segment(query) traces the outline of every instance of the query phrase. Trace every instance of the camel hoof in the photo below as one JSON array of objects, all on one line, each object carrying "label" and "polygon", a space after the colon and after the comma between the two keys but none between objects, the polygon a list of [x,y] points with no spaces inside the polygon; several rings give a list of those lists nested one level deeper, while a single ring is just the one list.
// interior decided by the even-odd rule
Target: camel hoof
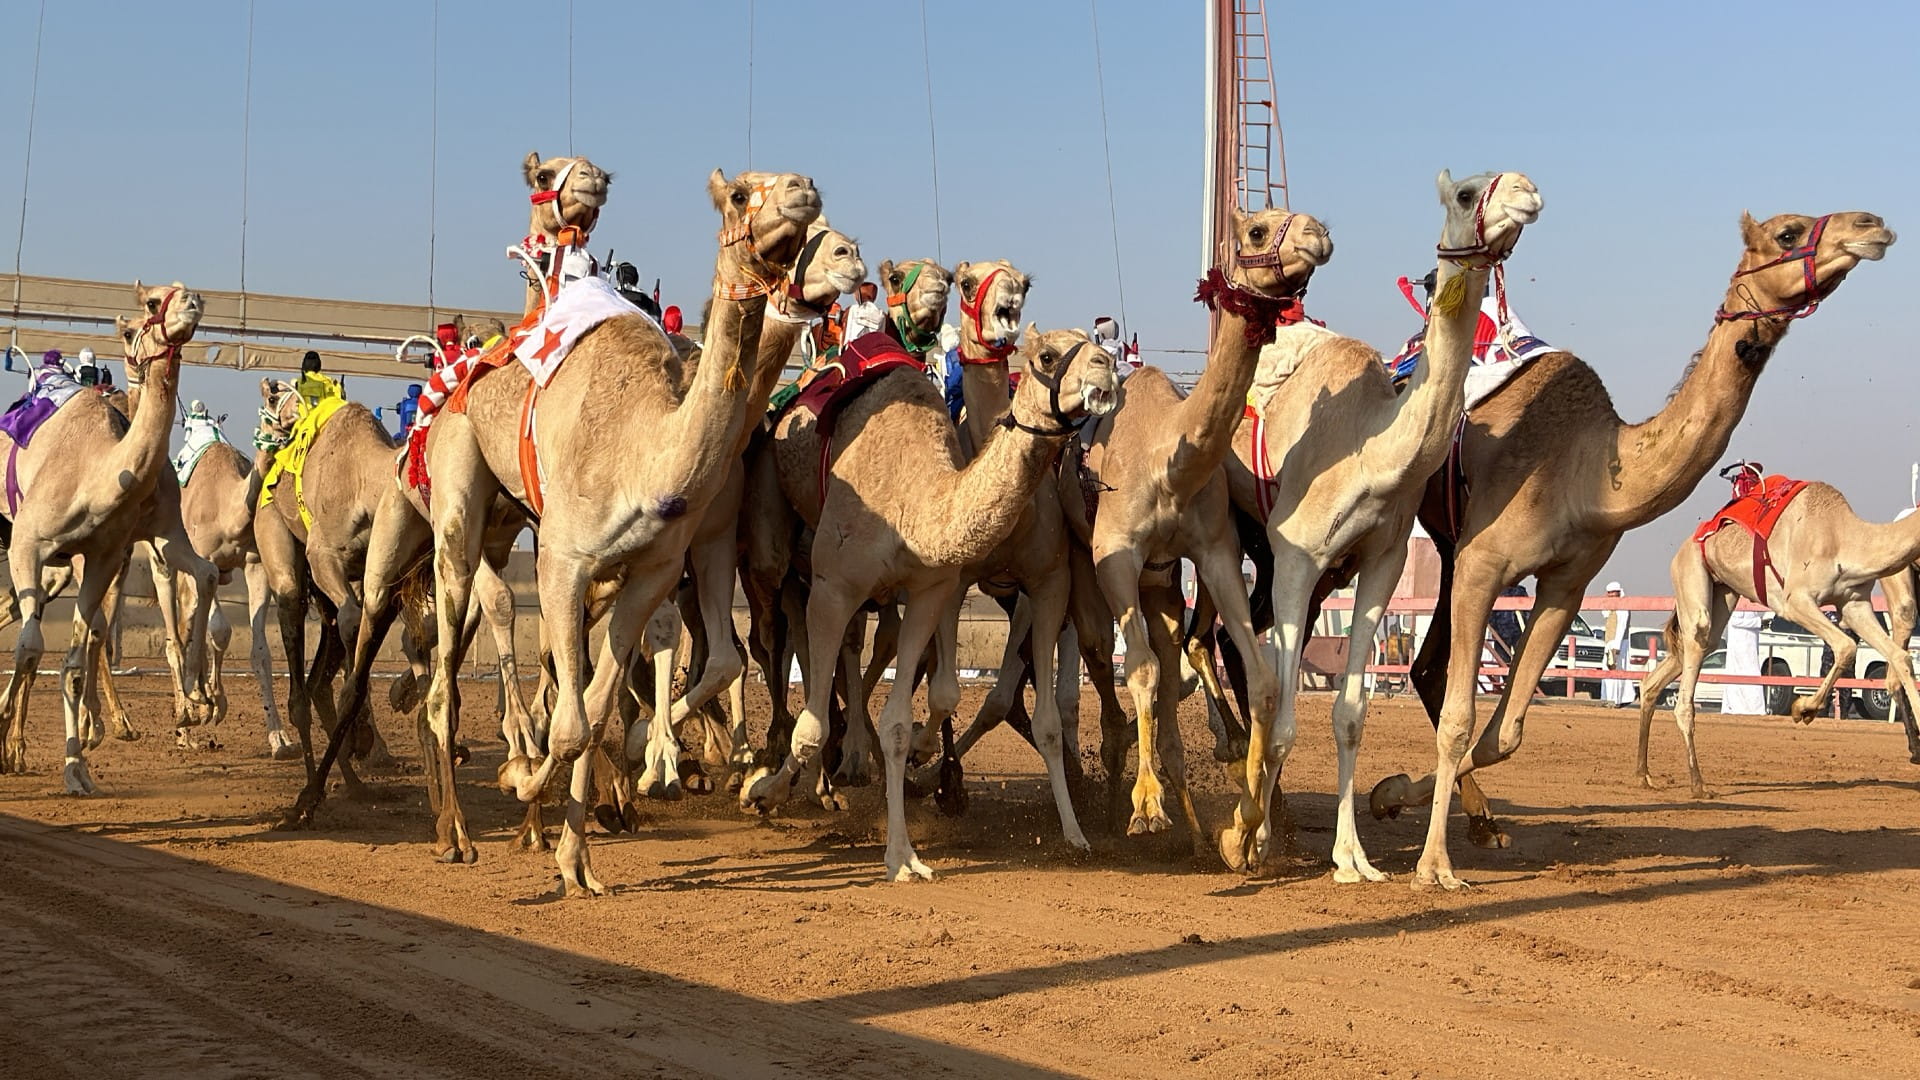
[{"label": "camel hoof", "polygon": [[303,755],[300,747],[282,738],[277,745],[270,745],[270,755],[273,760],[280,761],[286,761],[298,759]]},{"label": "camel hoof", "polygon": [[89,769],[84,759],[70,758],[66,763],[63,773],[64,784],[66,793],[77,796],[92,796],[98,792],[91,778]]},{"label": "camel hoof", "polygon": [[1171,827],[1171,820],[1163,813],[1148,814],[1142,811],[1137,811],[1132,815],[1127,831],[1129,836],[1135,836],[1168,831]]},{"label": "camel hoof", "polygon": [[1469,839],[1477,847],[1489,849],[1504,849],[1510,846],[1511,838],[1502,831],[1491,816],[1480,817],[1468,814],[1467,821]]},{"label": "camel hoof", "polygon": [[435,860],[444,864],[457,865],[466,861],[462,851],[456,846],[450,846],[440,851]]},{"label": "camel hoof", "polygon": [[867,754],[861,753],[849,753],[843,755],[841,763],[832,775],[835,786],[856,787],[870,786],[873,782]]},{"label": "camel hoof", "polygon": [[604,831],[610,834],[618,834],[625,831],[625,822],[621,815],[619,808],[609,803],[599,803],[593,807],[593,816]]},{"label": "camel hoof", "polygon": [[1216,839],[1217,852],[1224,863],[1232,870],[1238,872],[1250,872],[1251,862],[1248,855],[1247,837],[1238,827],[1228,827],[1220,832]]},{"label": "camel hoof", "polygon": [[636,805],[629,803],[622,808],[622,819],[625,830],[629,833],[638,833],[643,823],[642,817]]},{"label": "camel hoof", "polygon": [[1411,884],[1413,889],[1421,890],[1438,887],[1450,892],[1462,891],[1470,888],[1470,884],[1458,878],[1450,870],[1436,873],[1428,871],[1417,872]]},{"label": "camel hoof", "polygon": [[698,760],[688,759],[681,762],[678,769],[682,787],[689,793],[703,795],[712,793],[716,789],[712,779]]},{"label": "camel hoof", "polygon": [[1248,744],[1246,740],[1237,738],[1226,742],[1216,742],[1213,754],[1215,761],[1222,764],[1235,764],[1244,763],[1248,754]]},{"label": "camel hoof", "polygon": [[889,865],[886,880],[891,883],[908,882],[917,878],[927,881],[934,880],[934,872],[915,856],[896,866]]},{"label": "camel hoof", "polygon": [[419,681],[412,671],[406,671],[396,678],[389,691],[389,705],[397,713],[406,714],[412,712],[420,700]]},{"label": "camel hoof", "polygon": [[670,780],[662,780],[657,778],[646,788],[646,796],[651,799],[678,802],[684,797],[684,789],[678,777]]},{"label": "camel hoof", "polygon": [[741,809],[748,812],[767,813],[785,801],[787,794],[787,786],[778,783],[778,775],[763,767],[754,771],[743,784],[740,802]]},{"label": "camel hoof", "polygon": [[1369,798],[1370,811],[1376,820],[1397,819],[1409,798],[1412,785],[1411,778],[1405,774],[1397,774],[1382,780],[1373,788]]},{"label": "camel hoof", "polygon": [[831,789],[827,791],[818,793],[819,802],[823,810],[838,813],[843,813],[849,810],[851,805],[849,800],[845,794],[837,789]]},{"label": "camel hoof", "polygon": [[[465,743],[455,743],[451,755],[453,763],[456,767],[467,764],[471,759],[471,751]],[[391,764],[391,759],[387,762]]]},{"label": "camel hoof", "polygon": [[1695,787],[1691,792],[1691,798],[1695,800],[1707,801],[1720,798],[1720,793],[1714,790],[1703,787]]},{"label": "camel hoof", "polygon": [[1641,772],[1636,778],[1641,788],[1652,790],[1655,786],[1648,772]]},{"label": "camel hoof", "polygon": [[1920,751],[1910,753],[1910,763],[1917,765],[1920,765]]}]

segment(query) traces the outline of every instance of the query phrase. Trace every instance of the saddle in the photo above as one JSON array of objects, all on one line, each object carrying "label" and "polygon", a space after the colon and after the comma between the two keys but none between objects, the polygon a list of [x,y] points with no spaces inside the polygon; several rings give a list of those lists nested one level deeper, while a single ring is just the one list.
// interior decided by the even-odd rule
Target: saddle
[{"label": "saddle", "polygon": [[275,453],[272,464],[262,481],[257,508],[264,509],[273,503],[277,484],[285,474],[294,478],[296,506],[303,525],[311,529],[313,519],[304,498],[304,467],[306,459],[319,434],[333,415],[349,403],[343,396],[321,397],[300,414],[291,431],[288,443]]},{"label": "saddle", "polygon": [[1766,574],[1771,571],[1776,580],[1784,581],[1773,568],[1768,547],[1768,539],[1788,505],[1807,486],[1807,482],[1772,474],[1747,489],[1701,523],[1693,535],[1694,542],[1702,545],[1726,524],[1735,524],[1747,529],[1753,538],[1753,577],[1757,599],[1763,606],[1767,604]]},{"label": "saddle", "polygon": [[43,368],[26,394],[14,402],[0,417],[0,431],[12,438],[7,460],[4,486],[7,503],[6,513],[9,518],[17,515],[23,494],[17,477],[17,458],[20,450],[28,446],[35,432],[85,387],[61,371]]},{"label": "saddle", "polygon": [[792,399],[786,408],[804,410],[815,417],[821,446],[820,491],[823,502],[826,494],[833,434],[838,414],[865,390],[887,374],[906,368],[924,376],[926,365],[885,332],[874,332],[862,336],[845,346],[838,355],[815,369],[813,376]]}]

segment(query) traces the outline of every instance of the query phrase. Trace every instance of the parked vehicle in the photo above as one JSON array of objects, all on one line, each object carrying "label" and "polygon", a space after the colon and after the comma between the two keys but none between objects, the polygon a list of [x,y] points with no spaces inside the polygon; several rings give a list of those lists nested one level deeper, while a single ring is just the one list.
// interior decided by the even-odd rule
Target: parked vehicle
[{"label": "parked vehicle", "polygon": [[[1771,616],[1761,630],[1759,647],[1762,674],[1819,679],[1826,648],[1825,643],[1806,628],[1780,615]],[[1877,720],[1894,719],[1894,697],[1880,686],[1869,690],[1843,691],[1849,713]],[[1635,630],[1630,637],[1630,654],[1634,667],[1646,666],[1650,653],[1656,660],[1667,655],[1658,630]],[[1880,681],[1887,676],[1887,660],[1871,646],[1861,642],[1856,651],[1852,677]],[[1811,695],[1816,687],[1766,686],[1767,710],[1774,715],[1787,715],[1795,697]],[[1720,684],[1702,682],[1697,685],[1696,709],[1719,708],[1723,692]],[[1702,666],[1702,674],[1724,672],[1726,655],[1723,647],[1709,654]],[[1678,684],[1662,692],[1661,707],[1671,708]],[[1920,665],[1920,637],[1909,643],[1912,660]]]}]

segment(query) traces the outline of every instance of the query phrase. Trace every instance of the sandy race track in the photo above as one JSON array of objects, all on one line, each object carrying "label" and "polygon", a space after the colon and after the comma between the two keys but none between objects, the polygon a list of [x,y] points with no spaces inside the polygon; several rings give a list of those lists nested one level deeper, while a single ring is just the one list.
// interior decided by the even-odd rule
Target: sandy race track
[{"label": "sandy race track", "polygon": [[[1484,775],[1513,848],[1473,850],[1455,821],[1455,864],[1478,887],[1460,896],[1408,888],[1425,815],[1361,826],[1375,863],[1396,876],[1389,885],[1337,886],[1330,879],[1332,757],[1325,696],[1303,698],[1302,736],[1287,775],[1300,855],[1284,874],[1255,882],[1192,862],[1183,835],[1129,842],[1084,816],[1097,851],[1078,858],[1061,844],[1036,757],[1011,733],[995,733],[970,762],[971,814],[949,822],[925,806],[913,818],[921,853],[941,876],[934,884],[881,884],[879,790],[860,790],[844,815],[799,807],[758,822],[718,795],[652,805],[640,836],[595,837],[595,868],[615,894],[597,902],[558,901],[551,859],[507,850],[516,807],[487,784],[501,755],[486,706],[476,709],[463,797],[482,844],[477,866],[434,864],[421,778],[405,772],[379,778],[374,802],[329,801],[313,833],[269,829],[299,786],[299,764],[270,762],[243,682],[222,749],[188,753],[157,737],[98,751],[95,800],[59,795],[56,698],[43,688],[29,748],[35,773],[0,780],[0,1073],[10,1077],[960,1076],[986,1075],[1503,1077],[1920,1075],[1919,772],[1888,724],[1702,719],[1703,766],[1720,799],[1689,801],[1679,741],[1663,713],[1654,744],[1656,791],[1630,784],[1631,716],[1582,705],[1539,708],[1519,759]],[[1380,700],[1361,756],[1361,781],[1431,765],[1432,731],[1410,700]],[[1199,760],[1211,820],[1228,812],[1227,785]],[[132,701],[142,718],[164,714],[158,679],[144,679]],[[411,726],[380,714],[400,754],[411,753]],[[1188,714],[1189,746],[1210,745]]]}]

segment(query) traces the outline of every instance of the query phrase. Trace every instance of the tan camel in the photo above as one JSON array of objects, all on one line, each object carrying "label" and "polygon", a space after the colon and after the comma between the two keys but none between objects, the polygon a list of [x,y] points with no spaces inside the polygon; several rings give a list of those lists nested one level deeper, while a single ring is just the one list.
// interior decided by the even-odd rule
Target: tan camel
[{"label": "tan camel", "polygon": [[[1767,361],[1794,319],[1811,312],[1861,260],[1879,260],[1896,238],[1877,215],[1843,211],[1818,218],[1786,213],[1761,222],[1742,215],[1743,252],[1703,348],[1662,410],[1643,424],[1623,424],[1593,369],[1566,352],[1541,356],[1469,412],[1459,448],[1466,496],[1451,490],[1446,469],[1430,482],[1420,517],[1443,554],[1442,596],[1414,669],[1415,682],[1438,728],[1436,772],[1415,784],[1402,774],[1376,784],[1370,801],[1376,817],[1395,815],[1404,805],[1434,805],[1414,884],[1460,888],[1447,852],[1446,819],[1456,778],[1472,830],[1483,843],[1505,845],[1470,774],[1517,751],[1531,694],[1564,636],[1588,585],[1625,533],[1677,506],[1722,454]],[[1502,588],[1531,573],[1537,580],[1536,600],[1500,700],[1476,743],[1474,690],[1489,611]],[[1447,513],[1450,496],[1460,508],[1456,530]]]},{"label": "tan camel", "polygon": [[[806,608],[812,541],[805,522],[784,495],[780,464],[770,438],[762,437],[748,454],[746,506],[741,523],[742,560],[741,581],[749,605],[751,646],[769,689],[772,708],[765,753],[770,762],[784,760],[794,725],[787,700],[794,659],[804,675],[810,668]],[[879,275],[887,290],[888,320],[884,331],[912,355],[923,356],[944,318],[951,289],[951,275],[932,260],[882,261]],[[821,647],[838,651],[847,687],[846,735],[842,738],[839,782],[861,783],[875,740],[866,712],[867,695],[852,689],[858,680],[860,643],[854,625],[840,641],[823,643]],[[845,808],[830,793],[831,780],[823,772],[818,790],[828,808]],[[876,656],[874,676],[881,666]]]},{"label": "tan camel", "polygon": [[1524,227],[1536,220],[1543,203],[1530,178],[1516,173],[1484,174],[1456,181],[1443,170],[1436,183],[1444,212],[1435,311],[1425,339],[1426,360],[1403,390],[1396,390],[1377,351],[1308,323],[1282,329],[1274,348],[1295,354],[1262,359],[1291,369],[1258,407],[1275,490],[1262,496],[1254,490],[1254,423],[1243,420],[1229,471],[1238,507],[1258,517],[1263,507],[1272,560],[1273,666],[1280,692],[1277,713],[1252,716],[1244,786],[1234,824],[1221,835],[1220,853],[1235,868],[1256,868],[1269,855],[1272,833],[1269,810],[1276,781],[1295,740],[1294,705],[1308,609],[1319,580],[1337,565],[1344,580],[1358,579],[1344,682],[1332,710],[1338,761],[1338,799],[1333,855],[1335,881],[1386,880],[1367,860],[1355,823],[1353,776],[1366,715],[1365,672],[1376,628],[1404,568],[1408,538],[1429,477],[1443,463],[1463,410],[1480,304],[1492,268],[1510,254]]},{"label": "tan camel", "polygon": [[[13,668],[4,700],[5,740],[0,742],[0,771],[24,771],[27,704],[44,647],[41,623],[47,598],[42,577],[49,564],[62,557],[82,560],[75,614],[75,637],[62,669],[62,698],[66,732],[64,785],[71,794],[92,794],[95,790],[83,753],[100,738],[98,688],[92,676],[104,653],[107,629],[101,606],[135,539],[150,539],[168,567],[188,575],[192,620],[184,635],[169,626],[169,637],[186,642],[181,674],[190,703],[205,705],[200,683],[204,661],[206,620],[215,578],[213,567],[194,553],[178,515],[178,484],[157,484],[166,463],[182,347],[198,328],[203,309],[202,299],[179,284],[151,288],[135,283],[139,320],[117,319],[130,369],[145,369],[163,403],[128,420],[96,393],[80,392],[45,421],[28,448],[16,448],[11,439],[0,435],[0,456],[6,456],[22,493],[13,518],[8,567],[20,621]],[[82,708],[96,720],[83,728]]]},{"label": "tan camel", "polygon": [[[1006,423],[966,468],[940,392],[919,370],[907,366],[881,376],[839,409],[831,446],[823,447],[816,416],[798,408],[782,417],[771,445],[783,495],[814,531],[807,613],[806,705],[796,723],[788,753],[778,772],[758,772],[742,790],[742,805],[767,810],[784,802],[797,778],[812,766],[825,741],[837,650],[856,609],[872,598],[906,593],[899,643],[900,672],[880,717],[880,743],[886,767],[888,814],[886,869],[890,881],[933,875],[915,854],[906,830],[904,783],[910,741],[927,757],[958,698],[957,672],[951,662],[936,662],[929,686],[929,720],[918,739],[912,737],[912,672],[937,632],[943,637],[937,657],[950,657],[956,628],[949,615],[962,568],[981,559],[1011,532],[1053,456],[1074,430],[1073,417],[1111,410],[1116,380],[1110,357],[1080,332],[1028,330],[1025,371]],[[896,292],[901,284],[887,265],[881,272]]]},{"label": "tan camel", "polygon": [[[1214,269],[1202,283],[1199,295],[1218,311],[1206,368],[1190,394],[1183,396],[1159,368],[1145,367],[1126,378],[1119,407],[1095,428],[1084,458],[1087,473],[1101,490],[1087,540],[1100,589],[1125,634],[1127,683],[1136,709],[1140,755],[1129,834],[1170,829],[1153,763],[1156,748],[1182,803],[1198,853],[1208,842],[1190,798],[1177,724],[1168,723],[1179,698],[1177,622],[1182,606],[1174,578],[1180,558],[1190,557],[1244,655],[1253,655],[1254,643],[1222,464],[1254,376],[1259,351],[1319,266],[1332,256],[1332,243],[1324,225],[1308,215],[1271,210],[1234,216],[1237,253],[1230,276]],[[1109,817],[1117,824],[1125,731],[1104,730],[1102,753],[1109,784]],[[1252,674],[1258,708],[1272,709],[1276,692],[1271,671],[1255,663]],[[1072,521],[1076,500],[1062,493]],[[1079,487],[1080,477],[1061,481]]]},{"label": "tan camel", "polygon": [[[428,501],[413,483],[387,483],[374,507],[360,584],[368,617],[361,621],[349,644],[351,652],[341,708],[343,717],[361,717],[373,663],[398,610],[392,600],[405,575],[422,566],[433,545]],[[544,265],[545,282],[528,273],[527,316],[542,310],[561,275],[551,262],[584,254],[589,232],[606,204],[611,176],[583,156],[542,159],[534,151],[523,161],[523,178],[530,189],[529,231],[518,247]],[[484,557],[474,568],[472,589],[495,640],[501,691],[501,729],[511,757],[535,756],[545,741],[544,725],[530,711],[520,683],[514,645],[514,596],[500,575],[520,532],[530,523],[527,514],[503,497],[488,507],[482,546]],[[331,745],[296,804],[293,822],[306,823],[319,802],[336,753]],[[462,317],[455,317],[456,336],[471,347],[480,347],[507,332],[499,320]],[[428,769],[429,795],[437,816],[442,800],[441,774]],[[470,620],[460,627],[463,642],[470,639],[473,627]],[[541,837],[536,822],[524,838],[535,842]],[[537,802],[528,820],[537,822]],[[404,473],[408,466],[404,458],[397,467]]]},{"label": "tan camel", "polygon": [[[682,575],[688,545],[707,506],[721,487],[743,427],[769,289],[792,267],[821,208],[812,180],[795,174],[743,173],[730,181],[715,170],[708,191],[723,220],[714,293],[701,368],[683,392],[673,376],[680,356],[659,326],[642,315],[612,318],[584,334],[536,397],[538,413],[565,421],[534,425],[528,475],[522,473],[522,417],[532,377],[522,364],[509,364],[472,383],[465,412],[445,412],[434,423],[427,456],[434,481],[435,597],[439,634],[427,711],[433,741],[427,767],[440,770],[446,797],[435,827],[441,856],[471,860],[475,855],[452,786],[452,734],[457,728],[458,630],[464,620],[487,507],[501,491],[541,516],[537,571],[543,619],[552,649],[557,692],[544,762],[515,756],[502,773],[522,801],[532,802],[562,766],[571,769],[564,828],[555,852],[566,894],[604,891],[591,870],[584,828],[592,755],[646,623]],[[609,612],[591,686],[585,686],[584,600],[594,580],[625,577]]]},{"label": "tan camel", "polygon": [[[732,608],[740,548],[739,538],[746,487],[745,451],[756,427],[743,424],[734,444],[724,485],[703,515],[687,554],[694,587],[691,626],[699,624],[704,657],[697,670],[689,670],[687,691],[671,705],[668,724],[651,723],[630,728],[625,742],[628,761],[645,763],[638,786],[654,797],[679,798],[681,790],[675,733],[683,722],[727,687],[737,687],[745,662],[734,632]],[[749,418],[762,416],[800,337],[842,294],[852,291],[867,275],[857,241],[817,220],[786,284],[771,294],[745,413]],[[734,769],[742,774],[751,764],[744,707],[736,700],[724,744]],[[683,378],[692,379],[699,368],[699,356],[690,356]]]},{"label": "tan camel", "polygon": [[1829,699],[1835,680],[1852,669],[1856,642],[1821,612],[1822,605],[1836,605],[1844,625],[1887,659],[1890,679],[1907,694],[1910,755],[1920,764],[1920,742],[1916,742],[1912,719],[1920,705],[1904,635],[1896,642],[1872,611],[1871,594],[1875,581],[1884,581],[1894,610],[1903,591],[1910,591],[1908,569],[1920,555],[1920,513],[1883,525],[1859,519],[1838,489],[1815,481],[1799,491],[1786,506],[1765,543],[1766,580],[1757,583],[1754,534],[1737,524],[1724,524],[1704,541],[1685,539],[1671,562],[1675,610],[1665,632],[1669,653],[1642,679],[1637,776],[1649,788],[1648,743],[1655,702],[1677,673],[1680,683],[1674,714],[1686,748],[1693,798],[1709,797],[1698,766],[1694,734],[1694,693],[1704,656],[1721,640],[1738,599],[1759,603],[1809,629],[1833,650],[1834,662],[1815,694],[1793,702],[1793,719],[1810,723]]},{"label": "tan camel", "polygon": [[[207,447],[181,489],[181,512],[192,547],[214,565],[224,583],[238,569],[245,579],[251,635],[250,664],[261,694],[269,755],[282,761],[299,756],[300,751],[284,729],[273,688],[271,659],[266,632],[267,585],[265,571],[254,545],[253,512],[259,479],[248,456],[224,440]],[[231,641],[231,629],[217,596],[210,611],[209,636],[208,692],[213,704],[212,722],[216,725],[224,718],[227,700],[223,677],[224,660]],[[153,564],[156,575],[164,568],[156,559]],[[194,408],[205,411],[198,400]]]}]

